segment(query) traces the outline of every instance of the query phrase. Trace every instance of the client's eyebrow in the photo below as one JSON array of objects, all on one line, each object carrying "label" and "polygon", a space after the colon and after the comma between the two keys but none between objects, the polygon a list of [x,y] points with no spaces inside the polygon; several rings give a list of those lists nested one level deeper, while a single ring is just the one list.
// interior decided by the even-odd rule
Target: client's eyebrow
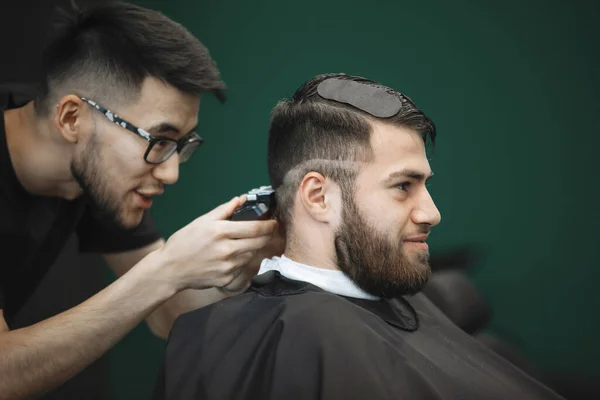
[{"label": "client's eyebrow", "polygon": [[408,178],[413,179],[419,181],[429,181],[432,177],[434,175],[433,172],[426,174],[422,172],[416,170],[410,169],[404,169],[397,171],[393,172],[386,178],[386,182],[391,182],[400,178]]}]

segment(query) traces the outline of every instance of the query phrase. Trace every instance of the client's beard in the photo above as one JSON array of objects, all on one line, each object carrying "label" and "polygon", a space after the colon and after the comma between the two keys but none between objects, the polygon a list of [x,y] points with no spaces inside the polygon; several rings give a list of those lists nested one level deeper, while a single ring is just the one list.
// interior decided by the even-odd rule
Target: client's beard
[{"label": "client's beard", "polygon": [[[361,214],[356,204],[352,199],[344,200],[342,215],[342,222],[335,235],[334,241],[338,267],[356,283],[363,290],[375,296],[385,298],[391,298],[414,294],[421,290],[430,277],[429,256],[428,252],[419,253],[413,260],[404,251],[401,236],[394,241],[390,240],[388,236],[368,224]],[[429,227],[423,227],[424,233],[428,231]]]}]

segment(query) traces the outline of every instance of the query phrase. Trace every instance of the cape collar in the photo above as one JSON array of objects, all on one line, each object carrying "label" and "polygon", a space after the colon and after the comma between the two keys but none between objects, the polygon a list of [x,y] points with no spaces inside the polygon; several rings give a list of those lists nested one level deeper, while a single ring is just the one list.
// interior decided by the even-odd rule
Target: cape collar
[{"label": "cape collar", "polygon": [[[390,325],[405,331],[413,332],[417,330],[419,326],[417,314],[411,304],[403,297],[391,299],[371,300],[350,297],[339,295],[338,296],[347,300],[364,309],[373,313]],[[290,296],[299,295],[310,292],[330,293],[322,289],[308,282],[286,278],[279,271],[271,270],[256,276],[253,280],[249,290],[266,297]],[[333,295],[337,294],[329,293]]]}]

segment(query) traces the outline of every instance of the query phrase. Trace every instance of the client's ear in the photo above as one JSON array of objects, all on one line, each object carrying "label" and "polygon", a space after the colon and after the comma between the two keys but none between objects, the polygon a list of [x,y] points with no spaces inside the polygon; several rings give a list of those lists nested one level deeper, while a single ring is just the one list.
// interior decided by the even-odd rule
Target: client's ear
[{"label": "client's ear", "polygon": [[318,221],[328,223],[332,223],[336,221],[339,208],[341,192],[338,185],[331,180],[326,178],[321,174],[317,172],[309,172],[304,177],[300,184],[298,193],[300,202],[308,214]]}]

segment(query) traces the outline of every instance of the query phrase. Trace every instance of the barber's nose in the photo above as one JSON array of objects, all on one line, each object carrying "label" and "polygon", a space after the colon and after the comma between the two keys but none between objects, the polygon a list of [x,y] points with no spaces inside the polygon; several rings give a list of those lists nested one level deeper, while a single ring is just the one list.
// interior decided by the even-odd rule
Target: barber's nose
[{"label": "barber's nose", "polygon": [[163,184],[174,184],[178,180],[179,170],[179,156],[177,152],[172,155],[164,162],[155,166],[153,170],[153,176]]},{"label": "barber's nose", "polygon": [[440,212],[436,206],[429,192],[425,191],[422,198],[421,198],[417,207],[413,210],[412,217],[414,224],[427,224],[431,226],[438,225],[441,221],[441,216]]}]

